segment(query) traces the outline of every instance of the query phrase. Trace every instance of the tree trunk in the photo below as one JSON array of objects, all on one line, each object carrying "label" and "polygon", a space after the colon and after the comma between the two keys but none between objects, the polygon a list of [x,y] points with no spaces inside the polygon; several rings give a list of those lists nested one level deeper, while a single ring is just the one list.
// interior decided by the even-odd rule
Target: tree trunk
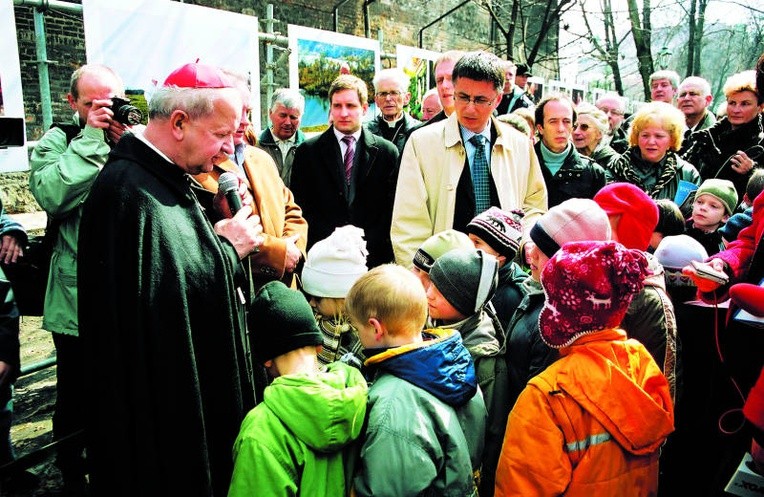
[{"label": "tree trunk", "polygon": [[693,44],[692,48],[694,48],[693,67],[692,65],[693,70],[692,74],[697,75],[701,75],[701,60],[702,42],[705,19],[705,13],[709,0],[698,0],[698,6],[695,30]]},{"label": "tree trunk", "polygon": [[559,31],[559,21],[560,15],[566,5],[571,4],[574,0],[546,0],[545,10],[538,35],[532,48],[527,57],[527,62],[529,67],[533,65],[538,55],[542,45],[546,38],[554,36],[556,40],[560,38],[558,32],[549,33],[553,26]]},{"label": "tree trunk", "polygon": [[627,0],[629,12],[629,16],[632,27],[632,34],[635,44],[638,63],[638,69],[642,78],[645,101],[650,101],[650,94],[649,77],[654,71],[653,61],[651,53],[651,28],[650,17],[651,11],[650,0],[642,0],[642,20],[640,18],[637,0]]},{"label": "tree trunk", "polygon": [[620,43],[617,38],[611,2],[610,0],[603,0],[602,7],[604,16],[603,20],[606,36],[606,45],[608,49],[608,63],[612,71],[616,92],[620,95],[624,95],[623,83],[618,62],[619,58],[619,49]]},{"label": "tree trunk", "polygon": [[509,25],[506,37],[508,45],[507,49],[509,54],[513,54],[512,48],[516,30],[518,14],[519,10],[519,0],[512,0],[512,5]]},{"label": "tree trunk", "polygon": [[697,4],[698,0],[691,0],[689,16],[688,36],[687,65],[685,76],[695,75],[695,68],[694,59],[696,52],[695,48],[696,38],[696,20]]}]

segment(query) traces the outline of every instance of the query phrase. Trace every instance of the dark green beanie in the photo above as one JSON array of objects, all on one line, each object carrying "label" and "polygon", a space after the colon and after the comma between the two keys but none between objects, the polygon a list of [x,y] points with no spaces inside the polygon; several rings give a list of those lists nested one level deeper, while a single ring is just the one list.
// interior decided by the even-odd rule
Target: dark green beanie
[{"label": "dark green beanie", "polygon": [[436,259],[429,273],[430,279],[437,289],[450,304],[464,316],[469,317],[481,309],[494,295],[498,282],[498,263],[495,257],[473,247],[469,249],[455,249],[448,252]]},{"label": "dark green beanie", "polygon": [[283,283],[279,281],[271,281],[259,289],[251,305],[248,317],[248,324],[250,332],[253,352],[256,358],[261,362],[273,359],[278,356],[302,347],[322,345],[322,337],[311,308],[304,296],[299,292],[289,288]]}]

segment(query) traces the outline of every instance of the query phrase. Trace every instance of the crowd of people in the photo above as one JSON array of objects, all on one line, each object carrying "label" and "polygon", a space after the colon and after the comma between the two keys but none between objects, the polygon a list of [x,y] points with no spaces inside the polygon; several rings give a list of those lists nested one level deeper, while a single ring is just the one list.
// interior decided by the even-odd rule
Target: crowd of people
[{"label": "crowd of people", "polygon": [[[42,326],[53,333],[57,356],[57,398],[52,428],[60,443],[56,460],[68,496],[336,496],[719,495],[747,450],[764,470],[764,336],[755,324],[737,319],[739,308],[761,317],[764,298],[764,193],[764,54],[754,69],[731,76],[724,85],[726,115],[714,116],[709,82],[660,70],[650,77],[652,100],[627,117],[623,98],[608,93],[591,104],[553,93],[534,103],[525,87],[531,69],[484,52],[447,51],[434,63],[436,85],[421,101],[422,122],[405,112],[411,98],[408,77],[399,69],[382,69],[371,82],[378,116],[369,116],[369,87],[346,70],[329,85],[328,130],[308,138],[299,128],[305,102],[298,90],[278,89],[269,105],[269,127],[258,136],[249,120],[251,90],[244,75],[196,62],[174,69],[151,96],[147,125],[125,125],[113,117],[111,98],[125,96],[120,77],[107,66],[88,64],[73,72],[68,99],[74,119],[52,126],[32,152],[30,187],[39,204],[58,224]],[[9,436],[13,379],[18,371],[18,315],[9,286],[0,280],[0,463],[14,459]],[[23,252],[26,236],[20,226],[5,221],[0,205],[0,259],[11,265]],[[701,461],[686,469],[700,440],[705,448]],[[697,350],[718,342],[718,353]],[[731,429],[728,410],[740,415]],[[730,301],[728,318],[717,311]]]}]

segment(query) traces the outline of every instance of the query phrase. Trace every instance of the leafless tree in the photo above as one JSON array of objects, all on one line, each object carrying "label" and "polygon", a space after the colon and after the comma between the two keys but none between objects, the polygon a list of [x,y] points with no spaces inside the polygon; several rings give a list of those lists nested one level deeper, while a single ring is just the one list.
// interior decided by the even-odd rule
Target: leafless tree
[{"label": "leafless tree", "polygon": [[[575,5],[575,0],[535,0],[531,1],[511,0],[504,2],[491,2],[487,0],[474,0],[482,7],[488,11],[504,38],[505,47],[508,58],[515,60],[524,60],[530,66],[547,55],[542,48],[552,40],[558,40],[559,17]],[[519,35],[519,42],[514,41]],[[554,53],[549,55],[556,55],[556,46]]]},{"label": "leafless tree", "polygon": [[604,34],[604,42],[597,36],[590,23],[590,15],[581,1],[581,9],[584,22],[588,33],[587,38],[594,48],[598,59],[607,64],[612,71],[616,92],[623,95],[624,91],[620,68],[618,62],[621,43],[628,37],[628,32],[623,35],[620,40],[617,34],[612,7],[611,0],[600,0],[600,4]]},{"label": "leafless tree", "polygon": [[687,53],[687,63],[686,76],[695,75],[700,75],[701,71],[701,62],[702,40],[705,22],[705,12],[710,0],[690,0],[688,48]]},{"label": "leafless tree", "polygon": [[641,0],[641,13],[639,7],[638,0],[627,0],[628,6],[629,16],[632,28],[632,35],[635,45],[638,64],[638,69],[642,79],[644,95],[647,102],[650,98],[649,77],[652,73],[654,68],[651,50],[651,0]]}]

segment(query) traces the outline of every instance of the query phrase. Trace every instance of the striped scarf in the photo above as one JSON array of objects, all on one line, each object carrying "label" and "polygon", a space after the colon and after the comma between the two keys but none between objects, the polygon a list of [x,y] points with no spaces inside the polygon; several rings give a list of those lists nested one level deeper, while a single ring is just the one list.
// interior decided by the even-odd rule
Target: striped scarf
[{"label": "striped scarf", "polygon": [[668,150],[662,164],[656,164],[656,168],[660,168],[657,181],[651,191],[648,191],[633,169],[634,162],[639,161],[643,161],[638,147],[634,146],[612,161],[609,165],[610,171],[615,181],[621,181],[631,183],[646,191],[651,198],[656,198],[662,190],[680,171],[675,154],[672,150]]}]

